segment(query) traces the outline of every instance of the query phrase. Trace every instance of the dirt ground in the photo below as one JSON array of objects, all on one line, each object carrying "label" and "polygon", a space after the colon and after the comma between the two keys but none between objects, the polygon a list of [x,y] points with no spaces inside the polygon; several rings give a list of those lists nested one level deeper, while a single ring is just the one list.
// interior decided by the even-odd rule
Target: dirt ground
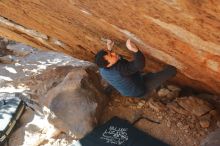
[{"label": "dirt ground", "polygon": [[[217,128],[216,123],[218,118],[213,115],[212,117],[212,121],[210,121],[210,127],[206,128],[202,128],[199,122],[199,118],[193,115],[184,115],[176,112],[168,108],[165,104],[159,105],[162,103],[160,97],[156,94],[152,95],[151,99],[149,100],[125,97],[120,96],[120,94],[115,91],[111,96],[112,100],[111,101],[104,112],[102,119],[102,122],[106,121],[112,117],[117,116],[126,119],[132,123],[134,121],[140,117],[146,117],[151,120],[142,119],[138,121],[134,126],[145,132],[165,142],[170,144],[172,146],[200,146],[201,140],[205,138],[207,134]],[[150,102],[154,100],[157,105],[153,106]],[[178,96],[174,98],[179,98]],[[150,107],[149,102],[151,105]]]}]

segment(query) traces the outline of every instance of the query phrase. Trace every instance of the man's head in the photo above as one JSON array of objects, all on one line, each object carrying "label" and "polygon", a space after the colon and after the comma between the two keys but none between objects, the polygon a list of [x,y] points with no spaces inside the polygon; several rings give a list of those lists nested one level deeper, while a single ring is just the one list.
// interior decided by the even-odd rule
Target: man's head
[{"label": "man's head", "polygon": [[100,50],[95,56],[95,62],[98,66],[99,67],[103,68],[108,67],[110,67],[116,63],[119,59],[119,55],[118,55],[114,52],[107,51],[103,50]]}]

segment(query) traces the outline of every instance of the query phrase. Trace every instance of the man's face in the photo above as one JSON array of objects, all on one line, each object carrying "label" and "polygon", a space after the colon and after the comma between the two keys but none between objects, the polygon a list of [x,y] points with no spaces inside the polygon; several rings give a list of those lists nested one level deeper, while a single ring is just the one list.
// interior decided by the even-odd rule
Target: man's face
[{"label": "man's face", "polygon": [[107,67],[109,67],[115,64],[119,59],[119,55],[114,52],[112,52],[108,51],[108,54],[104,56],[105,60],[107,60],[109,63]]}]

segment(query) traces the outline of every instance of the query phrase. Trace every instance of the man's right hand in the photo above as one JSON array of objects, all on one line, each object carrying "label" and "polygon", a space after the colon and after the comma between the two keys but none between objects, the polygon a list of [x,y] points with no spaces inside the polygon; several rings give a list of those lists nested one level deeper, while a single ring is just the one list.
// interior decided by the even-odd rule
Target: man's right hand
[{"label": "man's right hand", "polygon": [[114,42],[112,40],[108,39],[107,40],[107,49],[110,51],[112,51],[114,44]]},{"label": "man's right hand", "polygon": [[133,52],[138,52],[138,48],[137,47],[134,43],[133,44],[129,38],[126,42],[126,45],[128,49],[129,50]]}]

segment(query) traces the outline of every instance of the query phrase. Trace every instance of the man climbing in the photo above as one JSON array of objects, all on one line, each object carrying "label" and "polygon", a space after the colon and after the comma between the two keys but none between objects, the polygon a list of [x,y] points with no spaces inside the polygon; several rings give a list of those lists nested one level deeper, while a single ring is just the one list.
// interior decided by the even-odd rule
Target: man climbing
[{"label": "man climbing", "polygon": [[95,56],[95,63],[98,65],[101,76],[111,85],[117,90],[124,96],[139,97],[145,97],[150,94],[153,90],[157,88],[163,83],[176,75],[176,68],[170,65],[161,71],[156,73],[147,73],[143,75],[140,74],[140,72],[145,66],[145,60],[144,56],[140,50],[138,49],[136,45],[132,43],[130,39],[128,39],[126,43],[127,48],[134,53],[134,60],[129,62],[129,61],[123,58],[111,50],[114,44],[111,40],[107,40],[107,49],[109,50],[100,50]]}]

